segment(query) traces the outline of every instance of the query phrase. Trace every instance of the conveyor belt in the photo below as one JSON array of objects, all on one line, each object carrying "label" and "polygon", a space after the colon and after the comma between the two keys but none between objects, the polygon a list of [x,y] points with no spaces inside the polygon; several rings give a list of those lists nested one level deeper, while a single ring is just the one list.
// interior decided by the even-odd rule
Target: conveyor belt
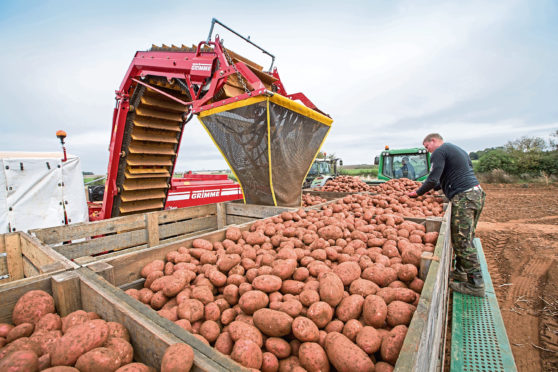
[{"label": "conveyor belt", "polygon": [[453,292],[452,333],[451,362],[451,371],[517,371],[513,356],[492,283],[487,267],[486,261],[479,238],[474,240],[478,254],[484,280],[486,293],[484,298],[476,297]]},{"label": "conveyor belt", "polygon": [[[113,204],[112,217],[163,209],[171,180],[171,175],[177,154],[180,137],[183,129],[183,116],[186,110],[185,106],[143,86],[137,86],[132,95],[131,102],[134,108],[128,113],[121,152],[124,156],[120,158],[117,179],[117,186],[120,191]],[[177,84],[172,84],[165,79],[151,78],[145,81],[150,85],[162,90],[184,101],[189,101],[191,97]]]}]

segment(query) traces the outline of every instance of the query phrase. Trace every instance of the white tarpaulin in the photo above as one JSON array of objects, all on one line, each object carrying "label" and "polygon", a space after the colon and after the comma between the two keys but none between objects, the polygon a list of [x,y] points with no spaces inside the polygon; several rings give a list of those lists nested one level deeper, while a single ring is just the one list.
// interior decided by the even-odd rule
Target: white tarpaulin
[{"label": "white tarpaulin", "polygon": [[31,229],[56,226],[64,224],[64,211],[70,223],[75,223],[88,221],[88,215],[82,173],[79,158],[69,155],[67,162],[62,162],[60,153],[25,153],[14,152],[10,153],[0,153],[2,168],[0,172],[0,234],[12,231],[26,231]]}]

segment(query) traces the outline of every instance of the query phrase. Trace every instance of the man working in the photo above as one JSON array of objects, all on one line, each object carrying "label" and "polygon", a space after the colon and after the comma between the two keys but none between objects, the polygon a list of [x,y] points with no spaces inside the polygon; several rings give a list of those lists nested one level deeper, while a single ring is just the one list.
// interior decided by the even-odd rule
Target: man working
[{"label": "man working", "polygon": [[456,257],[456,268],[449,276],[453,279],[449,286],[455,291],[484,298],[484,284],[476,250],[473,244],[475,229],[483,207],[486,196],[473,172],[472,163],[467,153],[460,148],[450,143],[444,143],[443,139],[437,132],[426,136],[423,142],[424,147],[432,154],[431,159],[432,166],[431,171],[427,179],[419,189],[408,194],[411,197],[416,197],[424,194],[433,188],[442,189],[447,198],[451,200],[452,205],[451,216],[451,238]]},{"label": "man working", "polygon": [[402,165],[400,170],[402,178],[409,178],[407,179],[415,180],[415,173],[414,168],[410,163],[409,158],[406,156],[402,158]]}]

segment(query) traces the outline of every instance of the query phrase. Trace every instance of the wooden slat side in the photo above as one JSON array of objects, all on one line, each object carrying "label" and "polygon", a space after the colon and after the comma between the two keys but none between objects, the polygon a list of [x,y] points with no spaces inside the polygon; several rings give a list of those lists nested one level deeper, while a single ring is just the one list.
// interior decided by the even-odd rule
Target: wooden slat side
[{"label": "wooden slat side", "polygon": [[[128,329],[134,349],[136,360],[156,368],[160,367],[161,359],[167,347],[174,343],[187,342],[194,350],[194,360],[195,370],[199,371],[244,370],[226,357],[216,352],[189,333],[170,321],[162,326],[160,319],[164,319],[154,311],[124,293],[86,268],[78,269],[81,280],[82,306],[84,310],[97,312],[104,320],[119,322]],[[180,329],[179,337],[175,336],[176,328]]]},{"label": "wooden slat side", "polygon": [[200,206],[183,208],[174,209],[162,211],[157,213],[158,217],[158,223],[161,224],[183,220],[198,217],[203,217],[209,215],[214,215],[217,213],[216,204],[209,204]]},{"label": "wooden slat side", "polygon": [[10,233],[5,235],[5,243],[8,272],[11,281],[20,279],[24,278],[23,262],[21,250],[21,246],[20,237],[19,233]]},{"label": "wooden slat side", "polygon": [[7,258],[4,256],[0,256],[0,277],[4,275],[8,275],[8,273]]},{"label": "wooden slat side", "polygon": [[108,251],[123,249],[145,244],[147,243],[145,230],[135,230],[133,231],[106,236],[101,237],[87,241],[54,247],[54,249],[69,259],[73,259],[84,256],[92,255]]},{"label": "wooden slat side", "polygon": [[55,259],[51,257],[44,251],[42,249],[40,242],[30,239],[29,235],[25,233],[21,233],[20,237],[22,254],[29,260],[31,264],[37,268],[53,263]]},{"label": "wooden slat side", "polygon": [[179,237],[182,235],[194,232],[211,228],[216,229],[216,225],[215,216],[211,216],[207,217],[203,217],[197,218],[190,220],[162,225],[159,226],[159,235],[160,239],[164,239],[170,237],[178,236]]},{"label": "wooden slat side", "polygon": [[227,213],[229,215],[235,215],[258,218],[265,218],[277,215],[283,212],[288,211],[296,211],[297,208],[282,207],[266,206],[249,204],[231,203],[226,203]]},{"label": "wooden slat side", "polygon": [[157,222],[158,218],[156,213],[149,213],[145,215],[146,219],[146,227],[147,225],[146,232],[147,236],[146,237],[147,243],[149,247],[155,246],[159,244],[159,226]]},{"label": "wooden slat side", "polygon": [[76,272],[77,271],[68,271],[54,276],[53,275],[51,284],[57,310],[58,314],[63,317],[77,310],[80,310],[82,301],[80,287],[80,280]]},{"label": "wooden slat side", "polygon": [[221,229],[225,227],[227,224],[226,206],[225,203],[217,203],[216,206],[217,214],[216,212],[217,218],[217,229]]},{"label": "wooden slat side", "polygon": [[234,225],[247,223],[251,222],[255,220],[256,219],[251,217],[247,217],[232,215],[227,215],[226,225]]},{"label": "wooden slat side", "polygon": [[87,222],[49,228],[30,230],[29,232],[34,235],[45,244],[51,245],[73,240],[123,231],[145,228],[145,221],[143,215],[134,215],[130,216],[118,217],[106,220],[91,222]]},{"label": "wooden slat side", "polygon": [[38,268],[32,264],[30,260],[26,257],[22,255],[22,260],[24,277],[28,278],[36,276],[40,274],[39,268]]}]

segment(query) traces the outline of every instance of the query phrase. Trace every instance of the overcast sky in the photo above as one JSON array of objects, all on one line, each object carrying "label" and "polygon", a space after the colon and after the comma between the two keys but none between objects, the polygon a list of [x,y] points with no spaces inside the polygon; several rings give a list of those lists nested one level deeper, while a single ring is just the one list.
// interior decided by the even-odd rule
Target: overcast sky
[{"label": "overcast sky", "polygon": [[[245,1],[13,1],[1,0],[0,5],[0,72],[2,87],[0,91],[0,151],[55,151],[60,147],[54,133],[60,128],[68,131],[68,151],[81,157],[83,170],[102,174],[106,172],[114,96],[135,52],[148,49],[153,44],[194,44],[207,38],[211,19],[215,17],[273,53],[283,82],[289,93],[302,91],[322,110],[335,120],[322,150],[340,156],[346,164],[370,163],[386,144],[394,148],[419,146],[426,133],[439,132],[449,141],[471,151],[497,146],[525,135],[546,137],[558,127],[558,1],[490,1]],[[176,170],[225,169],[227,165],[197,120],[192,120],[185,129]],[[266,56],[242,45],[223,29],[217,29],[228,47],[268,67],[270,61]]]}]

